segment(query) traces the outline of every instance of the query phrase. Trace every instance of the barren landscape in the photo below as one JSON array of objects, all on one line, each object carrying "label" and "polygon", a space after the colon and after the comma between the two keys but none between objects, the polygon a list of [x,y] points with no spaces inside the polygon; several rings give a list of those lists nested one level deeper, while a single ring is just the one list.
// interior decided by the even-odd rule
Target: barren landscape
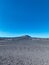
[{"label": "barren landscape", "polygon": [[49,38],[33,38],[27,35],[26,36],[11,38],[0,38],[0,65],[49,65]]}]

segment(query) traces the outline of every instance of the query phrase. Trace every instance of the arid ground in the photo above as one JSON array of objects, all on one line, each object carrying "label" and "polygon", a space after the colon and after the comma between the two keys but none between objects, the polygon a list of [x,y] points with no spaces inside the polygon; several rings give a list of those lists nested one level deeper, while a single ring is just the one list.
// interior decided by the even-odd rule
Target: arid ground
[{"label": "arid ground", "polygon": [[9,38],[8,40],[8,38],[6,39],[2,38],[4,39],[0,39],[0,65],[49,65],[49,39],[33,38],[32,38],[28,36],[24,36],[24,37],[13,38]]}]

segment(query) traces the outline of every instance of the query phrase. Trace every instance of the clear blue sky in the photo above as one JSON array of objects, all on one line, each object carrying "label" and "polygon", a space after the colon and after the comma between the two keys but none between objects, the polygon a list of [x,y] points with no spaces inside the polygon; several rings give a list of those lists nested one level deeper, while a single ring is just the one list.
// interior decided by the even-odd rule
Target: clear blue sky
[{"label": "clear blue sky", "polygon": [[0,0],[0,36],[15,36],[24,34],[28,34],[32,36],[43,37],[49,37],[49,0]]}]

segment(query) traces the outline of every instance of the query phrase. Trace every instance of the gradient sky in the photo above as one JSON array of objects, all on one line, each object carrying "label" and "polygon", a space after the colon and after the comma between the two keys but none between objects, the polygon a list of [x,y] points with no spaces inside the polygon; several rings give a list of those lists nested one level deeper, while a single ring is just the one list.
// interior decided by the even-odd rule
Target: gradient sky
[{"label": "gradient sky", "polygon": [[39,37],[49,37],[49,0],[0,0],[0,36],[2,37],[6,36],[4,37],[9,36],[16,36],[24,34],[22,35],[27,34],[28,34],[32,36],[33,36],[37,37],[35,36]]}]

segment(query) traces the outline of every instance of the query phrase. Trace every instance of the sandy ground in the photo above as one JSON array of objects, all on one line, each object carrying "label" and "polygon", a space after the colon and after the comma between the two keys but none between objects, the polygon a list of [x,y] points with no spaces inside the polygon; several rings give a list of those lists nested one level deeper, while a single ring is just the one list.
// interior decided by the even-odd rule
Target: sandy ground
[{"label": "sandy ground", "polygon": [[15,44],[11,45],[13,44],[9,45],[0,45],[0,65],[49,65],[49,44],[40,44],[36,43],[38,44],[32,44],[28,45],[30,44],[25,45],[27,44],[23,45],[24,44],[20,45]]}]

